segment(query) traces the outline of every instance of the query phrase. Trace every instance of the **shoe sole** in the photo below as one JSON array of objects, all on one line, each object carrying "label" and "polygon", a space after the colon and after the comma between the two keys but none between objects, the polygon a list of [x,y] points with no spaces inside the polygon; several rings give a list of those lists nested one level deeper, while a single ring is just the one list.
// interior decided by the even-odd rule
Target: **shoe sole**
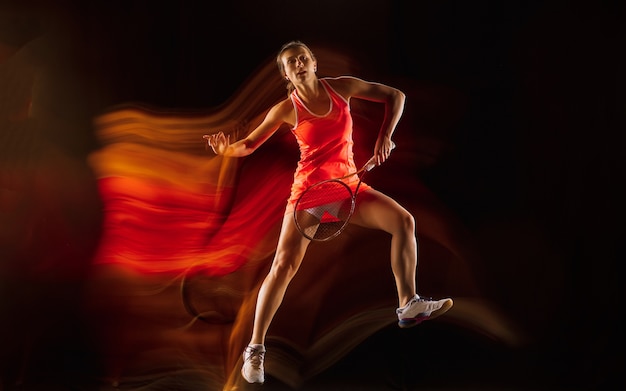
[{"label": "shoe sole", "polygon": [[410,328],[418,325],[427,320],[431,320],[438,317],[442,315],[450,309],[453,305],[453,299],[448,299],[442,306],[441,308],[437,310],[432,312],[429,316],[418,316],[414,318],[404,318],[399,320],[398,324],[400,328]]},{"label": "shoe sole", "polygon": [[240,371],[240,372],[243,379],[250,384],[264,384],[264,382],[265,378],[264,377],[262,381],[252,381],[247,378],[245,374],[244,368],[243,365]]},{"label": "shoe sole", "polygon": [[250,384],[264,384],[264,380],[262,381],[251,381],[246,378],[243,368],[241,370],[241,374],[244,380]]},{"label": "shoe sole", "polygon": [[431,317],[427,316],[419,316],[415,318],[404,318],[398,321],[398,324],[400,328],[410,328],[418,325],[424,321],[429,319]]}]

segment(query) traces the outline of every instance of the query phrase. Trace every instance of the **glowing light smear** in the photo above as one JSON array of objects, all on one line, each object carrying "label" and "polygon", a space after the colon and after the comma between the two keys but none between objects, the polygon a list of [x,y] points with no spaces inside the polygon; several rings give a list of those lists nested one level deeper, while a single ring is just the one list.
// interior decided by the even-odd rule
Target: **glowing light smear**
[{"label": "glowing light smear", "polygon": [[[224,106],[205,112],[164,111],[133,104],[115,108],[95,120],[96,133],[103,147],[88,159],[96,175],[104,209],[103,235],[94,262],[94,285],[88,304],[100,337],[108,374],[114,382],[162,381],[168,375],[192,389],[195,382],[218,389],[237,389],[240,385],[241,353],[250,335],[257,289],[270,265],[298,155],[296,142],[288,130],[282,130],[256,153],[243,159],[225,159],[205,150],[201,135],[222,129],[236,139],[256,125],[267,109],[286,94],[271,60]],[[373,333],[393,323],[397,300],[389,262],[389,236],[353,227],[328,244],[312,244],[299,273],[294,280],[268,334],[267,373],[294,387],[325,370]],[[479,296],[468,264],[475,257],[465,238],[463,228],[433,194],[415,178],[415,171],[434,160],[442,144],[425,128],[419,135],[412,129],[415,113],[407,113],[396,138],[399,147],[387,164],[368,175],[368,183],[391,194],[417,216],[420,245],[420,292],[454,296],[457,304],[446,318],[511,344],[519,337],[488,304],[461,298]],[[355,155],[362,162],[370,156],[382,113],[376,107],[353,101],[352,111],[355,118]],[[331,74],[351,74],[348,61],[335,53],[317,49],[322,71]],[[445,92],[425,89],[408,91],[410,99],[432,100],[432,93],[445,101]],[[429,123],[447,124],[443,119]]]},{"label": "glowing light smear", "polygon": [[[242,124],[231,119],[246,118],[254,111],[258,113],[268,105],[268,92],[250,94],[257,88],[252,85],[241,93],[250,95],[245,102],[235,101],[218,111],[204,115],[156,112],[133,106],[118,109],[98,118],[95,123],[98,136],[105,146],[89,158],[99,179],[99,187],[105,207],[104,237],[95,263],[119,263],[145,273],[175,273],[199,266],[210,275],[223,275],[234,271],[253,258],[266,256],[273,248],[273,239],[267,238],[281,218],[284,201],[289,189],[289,168],[280,168],[280,159],[262,163],[252,158],[247,160],[225,159],[205,150],[201,135],[219,130],[231,133],[244,130]],[[244,170],[248,175],[240,175]]]}]

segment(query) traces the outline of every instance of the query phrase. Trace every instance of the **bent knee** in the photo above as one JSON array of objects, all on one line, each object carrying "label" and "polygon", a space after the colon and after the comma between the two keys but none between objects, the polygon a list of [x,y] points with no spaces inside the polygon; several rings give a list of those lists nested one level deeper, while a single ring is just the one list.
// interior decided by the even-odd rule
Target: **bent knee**
[{"label": "bent knee", "polygon": [[399,220],[399,228],[400,230],[409,234],[413,235],[415,230],[415,225],[416,225],[414,216],[407,211],[405,211],[400,215]]},{"label": "bent knee", "polygon": [[282,254],[277,254],[272,264],[270,273],[272,273],[276,278],[283,279],[285,278],[290,279],[296,274],[298,270],[302,260],[302,256],[296,254],[292,254],[280,253]]},{"label": "bent knee", "polygon": [[390,218],[383,224],[384,230],[391,234],[395,236],[411,236],[415,235],[416,224],[415,219],[412,214],[405,210],[402,210],[401,212],[394,215],[394,217]]}]

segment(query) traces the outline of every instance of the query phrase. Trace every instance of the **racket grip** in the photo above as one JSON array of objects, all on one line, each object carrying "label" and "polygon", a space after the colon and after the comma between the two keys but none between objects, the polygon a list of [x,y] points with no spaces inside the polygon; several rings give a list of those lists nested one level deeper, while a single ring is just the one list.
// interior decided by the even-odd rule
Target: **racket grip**
[{"label": "racket grip", "polygon": [[376,165],[375,161],[375,157],[373,157],[366,163],[365,167],[365,171],[369,171],[375,167]]},{"label": "racket grip", "polygon": [[[364,167],[365,171],[369,171],[375,167],[376,167],[375,156],[372,156],[365,165]],[[391,150],[395,149],[396,145],[392,140],[391,145]]]}]

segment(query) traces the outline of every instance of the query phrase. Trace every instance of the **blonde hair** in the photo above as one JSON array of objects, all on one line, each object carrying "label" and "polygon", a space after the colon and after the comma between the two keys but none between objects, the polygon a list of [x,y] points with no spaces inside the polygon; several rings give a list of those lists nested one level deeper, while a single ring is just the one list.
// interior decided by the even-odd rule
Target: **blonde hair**
[{"label": "blonde hair", "polygon": [[[284,65],[282,61],[282,56],[284,52],[295,47],[299,47],[303,48],[309,52],[311,59],[316,60],[315,56],[311,49],[307,45],[302,42],[298,40],[293,40],[284,44],[279,51],[276,57],[276,61],[281,77],[284,77],[285,71]],[[288,92],[288,95],[292,93],[295,88],[291,81],[287,80],[286,88]]]}]

